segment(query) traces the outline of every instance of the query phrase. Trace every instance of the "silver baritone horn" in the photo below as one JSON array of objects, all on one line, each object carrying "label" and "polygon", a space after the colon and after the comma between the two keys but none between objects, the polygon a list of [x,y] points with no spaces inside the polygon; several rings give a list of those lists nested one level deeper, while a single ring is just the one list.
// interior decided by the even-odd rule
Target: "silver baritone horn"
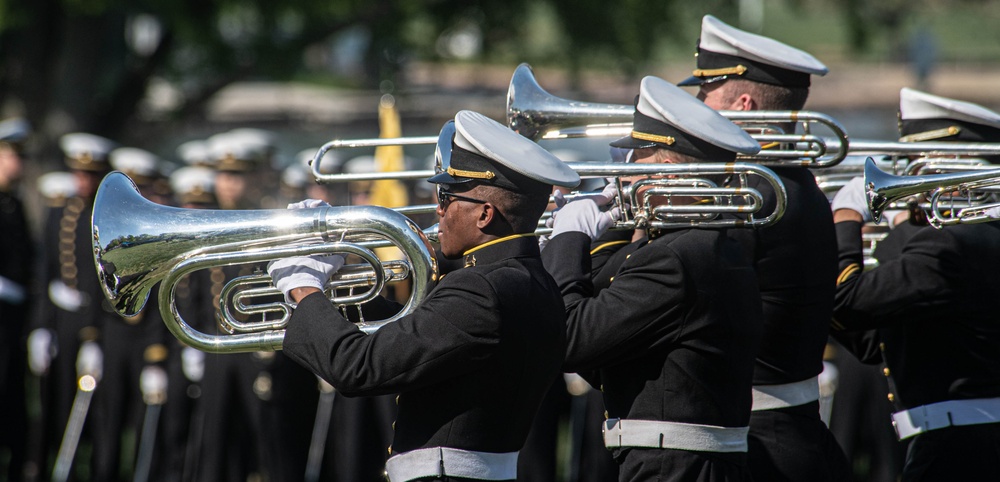
[{"label": "silver baritone horn", "polygon": [[[532,140],[595,137],[622,137],[630,134],[635,109],[633,105],[595,103],[564,99],[550,94],[539,85],[528,64],[521,64],[516,68],[509,86],[507,98],[507,121],[510,128]],[[836,120],[825,114],[809,111],[718,111],[721,115],[738,124],[764,146],[758,155],[737,157],[738,161],[754,162],[770,166],[795,166],[817,168],[834,166],[848,156],[849,142],[845,128]],[[824,137],[811,133],[812,125],[823,126],[834,137]],[[804,131],[800,134],[785,131],[783,126],[802,122]]]},{"label": "silver baritone horn", "polygon": [[[389,209],[374,206],[317,208],[294,210],[252,210],[236,211],[185,209],[160,205],[142,198],[131,179],[119,172],[113,172],[104,179],[95,198],[92,225],[95,264],[104,294],[115,310],[123,316],[135,315],[143,308],[154,285],[160,281],[159,309],[167,328],[182,342],[203,351],[215,353],[280,350],[292,306],[281,301],[247,306],[243,300],[259,297],[280,297],[266,273],[234,279],[224,288],[217,319],[228,335],[210,335],[196,330],[179,315],[175,301],[177,282],[196,270],[237,264],[260,263],[285,257],[324,254],[353,254],[365,261],[361,264],[344,266],[327,286],[332,302],[343,305],[359,305],[377,296],[385,283],[407,277],[412,279],[411,295],[401,312],[392,318],[359,325],[364,332],[371,332],[415,309],[437,279],[437,265],[426,235],[406,217]],[[382,263],[371,249],[396,245],[404,259],[394,263]],[[227,293],[235,293],[233,303],[239,313],[261,315],[265,321],[240,321],[230,311]],[[334,297],[340,288],[349,288],[349,296]],[[267,314],[282,314],[269,321]],[[356,294],[356,288],[368,288]]]},{"label": "silver baritone horn", "polygon": [[[569,100],[551,95],[538,84],[528,64],[521,64],[516,68],[508,88],[506,114],[508,127],[524,136],[536,141],[543,139],[565,139],[591,137],[622,137],[630,134],[634,111],[633,105],[606,104]],[[848,155],[849,143],[845,128],[836,120],[825,114],[809,111],[719,111],[720,114],[739,124],[765,147],[756,156],[739,156],[737,160],[770,166],[824,168],[836,165]],[[310,163],[313,175],[318,183],[331,183],[390,179],[397,180],[425,179],[436,173],[430,170],[368,173],[364,174],[323,174],[320,165],[326,153],[332,150],[379,147],[440,144],[442,136],[332,140],[321,147]],[[780,126],[801,122],[805,130],[802,134],[785,133]],[[810,133],[810,125],[823,125],[834,137],[825,137]]]},{"label": "silver baritone horn", "polygon": [[[583,178],[611,178],[618,186],[618,205],[630,207],[623,210],[623,218],[612,229],[666,229],[684,227],[715,228],[742,227],[764,227],[778,222],[783,215],[787,204],[787,191],[777,174],[765,166],[741,162],[725,163],[649,164],[580,162],[567,164]],[[322,146],[311,162],[317,181],[330,183],[390,179],[425,179],[449,167],[451,144],[455,132],[454,121],[447,121],[436,138],[408,138],[335,141]],[[413,139],[419,139],[421,144],[435,142],[435,171],[378,172],[359,174],[319,174],[318,166],[328,149],[350,145],[393,144],[406,145]],[[761,181],[766,182],[774,194],[775,204],[769,212],[764,212],[764,195],[751,185],[759,185]],[[433,213],[438,205],[428,204],[396,208],[397,212],[408,215]],[[628,185],[622,183],[622,177],[643,177]],[[549,234],[549,228],[540,227],[535,234]],[[689,201],[694,196],[701,200],[693,206]],[[577,193],[566,195],[571,200]],[[726,183],[719,186],[719,177]]]},{"label": "silver baritone horn", "polygon": [[[923,193],[930,193],[930,206],[927,210],[928,222],[936,227],[958,224],[968,224],[995,221],[985,213],[989,209],[1000,206],[999,202],[968,202],[963,205],[957,205],[956,199],[992,199],[992,196],[986,197],[976,194],[975,191],[996,192],[996,187],[1000,185],[1000,169],[982,170],[940,174],[899,176],[886,173],[878,168],[873,159],[869,157],[865,164],[864,176],[868,205],[875,221],[879,221],[883,211],[895,201],[907,196]],[[965,196],[951,196],[956,192],[966,192]]]}]

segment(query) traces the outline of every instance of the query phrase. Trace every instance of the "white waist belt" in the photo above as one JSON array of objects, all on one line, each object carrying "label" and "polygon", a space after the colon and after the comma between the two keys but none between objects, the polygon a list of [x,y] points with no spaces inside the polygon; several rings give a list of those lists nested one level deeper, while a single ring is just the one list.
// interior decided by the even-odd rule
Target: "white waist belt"
[{"label": "white waist belt", "polygon": [[753,404],[752,411],[769,410],[797,406],[819,400],[819,387],[818,376],[798,382],[778,385],[760,385],[752,387]]},{"label": "white waist belt", "polygon": [[518,452],[500,453],[477,452],[445,447],[434,447],[410,451],[390,457],[386,463],[386,473],[390,482],[404,482],[425,477],[440,477],[447,476],[486,480],[511,480],[516,479]]},{"label": "white waist belt", "polygon": [[1000,398],[976,399],[946,401],[916,407],[892,414],[893,424],[900,441],[921,433],[951,426],[958,426],[993,423],[1000,422]]},{"label": "white waist belt", "polygon": [[747,435],[750,427],[738,427],[734,428],[673,422],[624,419],[610,419],[604,422],[603,431],[606,448],[634,447],[675,449],[710,452],[748,452]]}]

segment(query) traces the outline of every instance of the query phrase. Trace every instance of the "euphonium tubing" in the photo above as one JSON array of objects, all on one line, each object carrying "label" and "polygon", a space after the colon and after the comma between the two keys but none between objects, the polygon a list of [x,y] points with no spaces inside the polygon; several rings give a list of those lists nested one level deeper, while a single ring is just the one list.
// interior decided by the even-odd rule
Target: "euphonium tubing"
[{"label": "euphonium tubing", "polygon": [[362,330],[369,332],[404,315],[416,307],[430,289],[437,276],[436,262],[426,236],[411,220],[393,210],[371,206],[318,208],[294,210],[256,210],[234,211],[186,209],[158,205],[142,198],[132,182],[121,172],[113,172],[104,179],[96,195],[92,223],[95,263],[103,292],[115,310],[126,317],[142,309],[153,286],[162,281],[159,297],[161,315],[169,330],[184,343],[207,352],[241,352],[280,349],[290,306],[283,306],[283,320],[240,326],[238,322],[228,322],[235,334],[215,336],[197,331],[178,314],[174,296],[178,281],[191,272],[209,267],[261,262],[288,257],[342,253],[358,255],[373,267],[367,275],[373,286],[382,286],[391,267],[383,267],[372,251],[375,247],[396,246],[403,254],[413,281],[411,296],[401,312],[393,318],[363,325]]}]

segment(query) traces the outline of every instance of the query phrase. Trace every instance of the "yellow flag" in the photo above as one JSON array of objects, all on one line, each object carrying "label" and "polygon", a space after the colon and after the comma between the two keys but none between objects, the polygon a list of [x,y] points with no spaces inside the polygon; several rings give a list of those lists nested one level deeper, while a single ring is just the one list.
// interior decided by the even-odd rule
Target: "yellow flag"
[{"label": "yellow flag", "polygon": [[[406,187],[402,182],[395,180],[378,180],[373,183],[370,195],[370,204],[389,208],[407,206],[409,202]],[[384,94],[380,100],[379,109],[380,138],[397,138],[402,136],[400,118],[394,104],[394,98],[388,94]],[[395,172],[405,170],[403,146],[378,146],[375,152],[375,166],[377,172]],[[402,253],[396,248],[378,248],[375,253],[383,260],[402,259]]]},{"label": "yellow flag", "polygon": [[[380,180],[374,182],[371,193],[370,203],[374,205],[392,208],[406,206],[409,202],[406,187],[398,180]],[[387,94],[382,96],[379,107],[380,138],[397,138],[402,136],[400,118],[394,104],[394,99],[391,95]],[[375,155],[375,164],[377,172],[395,172],[405,170],[403,150],[402,146],[381,146],[376,148]]]}]

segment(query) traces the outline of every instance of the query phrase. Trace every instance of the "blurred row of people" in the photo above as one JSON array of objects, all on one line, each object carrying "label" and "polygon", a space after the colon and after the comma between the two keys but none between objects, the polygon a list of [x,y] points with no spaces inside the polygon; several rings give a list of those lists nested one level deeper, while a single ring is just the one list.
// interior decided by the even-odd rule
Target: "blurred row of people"
[{"label": "blurred row of people", "polygon": [[[95,273],[90,221],[96,192],[103,177],[113,169],[129,175],[143,197],[155,203],[191,209],[284,208],[286,204],[306,198],[321,199],[333,205],[367,204],[372,183],[317,185],[307,164],[317,149],[306,149],[282,173],[269,169],[275,151],[273,134],[255,129],[239,129],[180,145],[176,152],[185,165],[174,170],[155,154],[87,133],[70,133],[59,139],[67,170],[40,175],[35,185],[47,204],[37,242],[17,187],[23,170],[21,157],[31,126],[16,118],[0,123],[0,265],[0,404],[0,453],[7,451],[6,480],[245,480],[255,474],[267,480],[303,480],[311,448],[327,452],[308,468],[315,480],[374,480],[380,476],[396,407],[391,397],[332,400],[332,388],[278,352],[226,355],[209,355],[184,345],[170,334],[161,319],[155,288],[142,312],[132,317],[121,317],[107,304]],[[201,332],[219,334],[216,316],[224,283],[259,267],[245,265],[197,271],[177,287],[177,310]],[[375,171],[375,158],[369,155],[346,160],[328,154],[320,167],[324,173]],[[429,189],[413,189],[410,198],[430,197]],[[135,219],[136,224],[162,222],[155,219]]]}]

